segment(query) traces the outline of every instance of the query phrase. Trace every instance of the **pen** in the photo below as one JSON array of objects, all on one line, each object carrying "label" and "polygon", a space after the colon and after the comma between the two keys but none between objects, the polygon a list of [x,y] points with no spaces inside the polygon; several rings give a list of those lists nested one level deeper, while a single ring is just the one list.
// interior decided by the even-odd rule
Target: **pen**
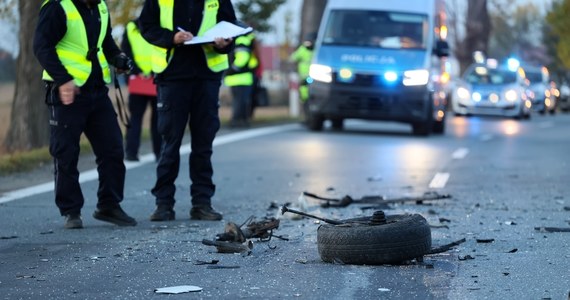
[{"label": "pen", "polygon": [[187,31],[180,27],[177,27],[177,31],[178,30],[182,32],[185,32],[186,34]]}]

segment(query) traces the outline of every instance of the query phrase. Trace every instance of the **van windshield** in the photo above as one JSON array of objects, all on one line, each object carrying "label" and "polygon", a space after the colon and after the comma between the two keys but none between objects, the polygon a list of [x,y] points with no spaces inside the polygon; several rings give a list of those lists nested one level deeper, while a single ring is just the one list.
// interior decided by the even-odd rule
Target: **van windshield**
[{"label": "van windshield", "polygon": [[326,26],[322,44],[327,45],[353,45],[369,47],[400,49],[404,48],[425,49],[428,35],[428,21],[426,15],[377,11],[355,10],[333,10]]},{"label": "van windshield", "polygon": [[526,72],[526,78],[532,83],[539,83],[543,82],[543,77],[541,72]]}]

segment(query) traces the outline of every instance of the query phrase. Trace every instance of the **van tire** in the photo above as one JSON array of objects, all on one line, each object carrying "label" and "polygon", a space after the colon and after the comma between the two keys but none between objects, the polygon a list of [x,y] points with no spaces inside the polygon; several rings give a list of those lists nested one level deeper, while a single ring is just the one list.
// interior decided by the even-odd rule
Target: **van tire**
[{"label": "van tire", "polygon": [[[431,248],[431,230],[425,218],[418,214],[404,215],[398,215],[386,216],[386,223],[378,225],[360,224],[354,223],[339,225],[324,224],[317,229],[317,241],[319,255],[324,262],[334,263],[375,265],[384,264],[397,264],[405,261],[423,257]],[[363,220],[367,218],[359,218]]]},{"label": "van tire", "polygon": [[436,134],[444,134],[445,132],[445,117],[440,121],[438,121],[434,122],[432,132]]},{"label": "van tire", "polygon": [[307,120],[307,125],[310,130],[315,131],[321,131],[323,128],[324,118],[321,114],[311,113],[309,112]]},{"label": "van tire", "polygon": [[432,125],[432,122],[415,122],[417,123],[412,123],[412,131],[414,135],[419,136],[427,136],[430,134]]},{"label": "van tire", "polygon": [[331,125],[333,130],[335,130],[339,131],[343,129],[344,125],[344,120],[340,118],[335,118],[331,119]]}]

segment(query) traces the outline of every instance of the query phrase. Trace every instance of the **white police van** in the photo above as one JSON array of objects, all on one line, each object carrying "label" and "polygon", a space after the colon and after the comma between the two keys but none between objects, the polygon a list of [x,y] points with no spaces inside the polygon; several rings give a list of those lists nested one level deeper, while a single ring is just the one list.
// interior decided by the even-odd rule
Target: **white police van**
[{"label": "white police van", "polygon": [[437,0],[374,1],[366,0],[329,0],[322,19],[315,47],[315,52],[310,71],[310,97],[308,101],[307,124],[311,130],[322,130],[324,121],[330,119],[333,129],[342,129],[344,119],[359,119],[401,122],[411,124],[414,134],[419,135],[444,132],[445,120],[446,94],[444,84],[449,81],[448,64],[445,60],[450,48],[445,40],[447,33],[445,22],[445,9],[443,1]]}]

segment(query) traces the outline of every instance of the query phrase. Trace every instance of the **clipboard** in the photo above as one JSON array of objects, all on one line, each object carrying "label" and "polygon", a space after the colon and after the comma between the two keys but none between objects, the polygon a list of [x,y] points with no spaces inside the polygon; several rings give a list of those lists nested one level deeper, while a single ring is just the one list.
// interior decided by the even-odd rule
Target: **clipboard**
[{"label": "clipboard", "polygon": [[244,28],[231,23],[226,21],[221,21],[213,27],[206,31],[203,36],[195,36],[191,40],[184,43],[186,45],[193,45],[210,43],[214,42],[214,39],[219,37],[226,38],[234,38],[240,36],[245,35],[253,31],[253,28],[251,27]]}]

